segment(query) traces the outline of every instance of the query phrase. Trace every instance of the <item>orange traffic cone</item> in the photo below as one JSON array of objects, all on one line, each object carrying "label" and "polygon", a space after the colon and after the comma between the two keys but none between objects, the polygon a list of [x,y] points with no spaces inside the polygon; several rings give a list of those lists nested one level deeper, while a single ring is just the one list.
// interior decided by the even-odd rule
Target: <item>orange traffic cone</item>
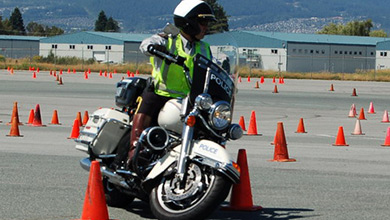
[{"label": "orange traffic cone", "polygon": [[332,145],[335,146],[349,146],[348,143],[347,145],[345,140],[344,133],[343,128],[344,127],[340,126],[338,132],[335,144]]},{"label": "orange traffic cone", "polygon": [[249,126],[248,130],[247,135],[260,135],[262,134],[258,134],[257,130],[256,117],[255,111],[252,111],[251,114]]},{"label": "orange traffic cone", "polygon": [[239,124],[241,127],[243,131],[246,131],[245,122],[244,118],[245,117],[241,116],[240,115]]},{"label": "orange traffic cone", "polygon": [[102,183],[102,177],[100,169],[99,161],[92,161],[90,169],[89,179],[84,202],[82,214],[80,220],[109,220],[107,205],[106,203],[104,189]]},{"label": "orange traffic cone", "polygon": [[139,75],[140,73],[138,69],[136,71],[136,75]]},{"label": "orange traffic cone", "polygon": [[34,70],[32,77],[34,79],[36,79],[37,75],[36,77],[36,72]]},{"label": "orange traffic cone", "polygon": [[31,109],[30,111],[29,118],[27,124],[31,125],[33,123],[34,117],[34,109]]},{"label": "orange traffic cone", "polygon": [[277,141],[278,131],[277,129],[276,131],[273,142],[269,143],[272,145],[275,145],[276,141]]},{"label": "orange traffic cone", "polygon": [[370,102],[369,109],[368,113],[371,114],[375,114],[376,113],[374,109],[373,102]]},{"label": "orange traffic cone", "polygon": [[82,123],[84,125],[86,125],[89,119],[89,116],[88,111],[85,111]]},{"label": "orange traffic cone", "polygon": [[127,70],[127,77],[130,77],[130,72],[131,71]]},{"label": "orange traffic cone", "polygon": [[274,159],[268,161],[275,162],[294,162],[297,160],[293,159],[290,159],[288,153],[286,140],[284,132],[283,124],[282,122],[278,122],[277,125],[277,130],[275,143],[274,155]]},{"label": "orange traffic cone", "polygon": [[329,92],[330,91],[334,91],[334,87],[333,84],[331,84]]},{"label": "orange traffic cone", "polygon": [[85,70],[84,75],[84,79],[88,80],[86,79],[90,78],[88,76],[88,74]]},{"label": "orange traffic cone", "polygon": [[261,76],[260,81],[261,84],[265,83],[264,82],[264,76]]},{"label": "orange traffic cone", "polygon": [[359,120],[366,120],[364,112],[364,110],[362,107],[359,115]]},{"label": "orange traffic cone", "polygon": [[12,125],[14,119],[16,116],[16,118],[18,125],[22,125],[22,124],[19,119],[17,102],[14,102],[13,109],[12,113],[11,120],[8,124],[7,122],[7,125]]},{"label": "orange traffic cone", "polygon": [[78,119],[76,118],[74,121],[73,126],[70,137],[67,138],[70,139],[74,139],[78,138],[78,137],[80,133],[80,125],[79,125],[80,123]]},{"label": "orange traffic cone", "polygon": [[357,89],[353,88],[353,91],[351,96],[357,96],[356,90]]},{"label": "orange traffic cone", "polygon": [[351,109],[350,107],[350,111],[348,117],[356,117],[356,109],[355,104],[352,104]]},{"label": "orange traffic cone", "polygon": [[304,118],[300,118],[299,125],[298,123],[297,131],[294,133],[307,133],[305,130],[303,119]]},{"label": "orange traffic cone", "polygon": [[380,145],[382,146],[385,146],[389,147],[390,145],[390,127],[388,127],[387,130],[386,136],[384,144]]},{"label": "orange traffic cone", "polygon": [[275,84],[276,82],[275,77],[274,75],[272,82],[273,83]]},{"label": "orange traffic cone", "polygon": [[247,82],[250,82],[251,80],[250,76],[247,77]]},{"label": "orange traffic cone", "polygon": [[389,119],[388,112],[389,111],[385,110],[383,116],[382,121],[380,122],[385,123],[389,123],[390,122]]},{"label": "orange traffic cone", "polygon": [[112,72],[109,72],[109,78],[112,79],[113,77]]},{"label": "orange traffic cone", "polygon": [[259,88],[259,84],[257,80],[255,83],[255,88],[258,89]]},{"label": "orange traffic cone", "polygon": [[355,135],[364,135],[364,133],[362,133],[361,124],[359,119],[357,119],[355,126],[354,132],[350,134]]},{"label": "orange traffic cone", "polygon": [[83,120],[82,122],[81,112],[77,112],[76,120],[77,118],[79,122],[79,126],[83,126]]},{"label": "orange traffic cone", "polygon": [[63,85],[63,82],[62,77],[60,77],[58,83],[58,85]]},{"label": "orange traffic cone", "polygon": [[238,81],[240,84],[242,81],[241,76],[239,76]]},{"label": "orange traffic cone", "polygon": [[12,123],[9,135],[7,135],[5,136],[12,137],[23,137],[23,135],[20,135],[19,129],[18,126],[18,120],[15,116],[12,121]]},{"label": "orange traffic cone", "polygon": [[277,85],[275,84],[273,93],[278,93]]},{"label": "orange traffic cone", "polygon": [[238,153],[237,163],[239,166],[241,171],[240,174],[240,183],[234,184],[231,193],[230,202],[229,206],[223,207],[223,210],[244,211],[255,211],[263,209],[261,206],[254,206],[252,196],[249,172],[247,161],[246,150],[241,148]]},{"label": "orange traffic cone", "polygon": [[56,75],[56,80],[58,83],[60,79],[60,75]]},{"label": "orange traffic cone", "polygon": [[55,111],[54,109],[52,119],[50,124],[55,125],[60,125],[58,117],[58,113],[56,109]]},{"label": "orange traffic cone", "polygon": [[40,109],[39,103],[38,105],[37,103],[35,110],[34,119],[32,125],[32,126],[37,127],[39,127],[46,126],[42,124]]}]

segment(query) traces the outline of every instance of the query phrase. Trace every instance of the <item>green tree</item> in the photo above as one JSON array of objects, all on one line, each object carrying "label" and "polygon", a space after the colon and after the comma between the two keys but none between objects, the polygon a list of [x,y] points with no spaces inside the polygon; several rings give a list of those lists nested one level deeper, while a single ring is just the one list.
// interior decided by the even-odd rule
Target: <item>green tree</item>
[{"label": "green tree", "polygon": [[228,18],[225,11],[221,5],[217,3],[217,0],[205,0],[212,8],[214,11],[215,16],[217,21],[211,23],[208,32],[209,34],[225,32],[225,31],[229,31]]},{"label": "green tree", "polygon": [[374,30],[370,32],[370,36],[373,37],[386,37],[389,35],[382,29],[378,30]]},{"label": "green tree", "polygon": [[103,31],[103,33],[106,29],[106,26],[108,21],[106,16],[103,10],[99,13],[98,18],[95,22],[95,29],[93,30],[98,31]]},{"label": "green tree", "polygon": [[4,34],[8,35],[13,34],[13,31],[12,26],[10,20],[6,18],[2,23],[3,27]]},{"label": "green tree", "polygon": [[360,36],[370,36],[371,28],[373,27],[373,23],[371,19],[368,19],[364,21],[357,21],[357,20],[349,22],[346,25],[331,23],[318,32],[316,33],[321,34],[328,34],[339,35]]},{"label": "green tree", "polygon": [[30,22],[26,27],[27,33],[28,35],[35,36],[45,36],[45,30],[43,26],[44,25],[39,24],[35,22]]},{"label": "green tree", "polygon": [[9,20],[11,24],[12,28],[12,31],[17,35],[25,35],[26,33],[23,21],[22,15],[19,9],[16,7],[12,13]]},{"label": "green tree", "polygon": [[111,17],[109,17],[109,19],[107,21],[105,29],[106,32],[120,32],[120,28],[117,21],[115,20]]},{"label": "green tree", "polygon": [[51,27],[46,26],[45,29],[45,36],[53,36],[60,35],[64,33],[64,30],[55,26],[51,26]]}]

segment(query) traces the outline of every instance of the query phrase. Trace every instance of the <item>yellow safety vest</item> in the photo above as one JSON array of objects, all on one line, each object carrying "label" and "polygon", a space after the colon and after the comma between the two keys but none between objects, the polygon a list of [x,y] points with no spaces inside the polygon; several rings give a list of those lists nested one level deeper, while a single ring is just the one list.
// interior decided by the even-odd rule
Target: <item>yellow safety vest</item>
[{"label": "yellow safety vest", "polygon": [[[155,81],[155,93],[162,96],[175,98],[180,97],[185,97],[189,93],[190,89],[186,81],[186,77],[182,67],[178,65],[173,63],[169,65],[164,61],[163,61],[159,71],[155,68],[154,56],[151,56],[150,60],[153,66],[153,70],[152,75]],[[178,55],[187,59],[184,62],[190,70],[190,75],[192,79],[193,73],[193,59],[197,53],[205,56],[210,59],[211,55],[209,44],[201,41],[195,41],[195,51],[194,55],[190,55],[184,52],[182,43],[181,36],[180,34],[173,38],[169,37],[168,40],[167,49],[171,54]]]}]

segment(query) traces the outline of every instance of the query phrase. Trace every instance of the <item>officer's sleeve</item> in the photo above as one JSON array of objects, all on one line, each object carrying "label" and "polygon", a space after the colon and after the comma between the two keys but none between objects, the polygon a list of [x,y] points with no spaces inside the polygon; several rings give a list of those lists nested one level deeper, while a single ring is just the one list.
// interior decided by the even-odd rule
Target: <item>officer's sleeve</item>
[{"label": "officer's sleeve", "polygon": [[167,42],[167,39],[157,34],[143,40],[139,48],[142,53],[148,56],[152,56],[151,55],[147,50],[148,46],[152,44],[164,45],[165,46]]}]

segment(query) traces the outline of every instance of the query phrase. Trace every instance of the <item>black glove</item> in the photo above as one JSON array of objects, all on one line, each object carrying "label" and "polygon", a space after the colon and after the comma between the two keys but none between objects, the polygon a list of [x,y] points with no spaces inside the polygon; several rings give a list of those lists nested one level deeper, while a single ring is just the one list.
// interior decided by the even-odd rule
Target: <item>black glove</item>
[{"label": "black glove", "polygon": [[148,46],[148,52],[152,54],[156,54],[152,51],[155,50],[156,50],[166,54],[168,54],[168,51],[164,45],[154,44],[152,44]]}]

